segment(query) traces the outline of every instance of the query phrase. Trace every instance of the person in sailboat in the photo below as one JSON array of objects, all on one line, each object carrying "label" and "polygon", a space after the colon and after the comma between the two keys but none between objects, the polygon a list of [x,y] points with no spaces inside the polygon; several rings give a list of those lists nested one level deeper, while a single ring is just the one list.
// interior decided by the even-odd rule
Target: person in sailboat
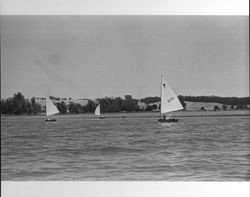
[{"label": "person in sailboat", "polygon": [[174,119],[171,114],[168,114],[168,120],[173,120]]},{"label": "person in sailboat", "polygon": [[171,120],[169,121],[173,120],[174,120],[174,119],[171,114],[168,114],[167,119],[166,116],[167,115],[163,114],[163,120]]}]

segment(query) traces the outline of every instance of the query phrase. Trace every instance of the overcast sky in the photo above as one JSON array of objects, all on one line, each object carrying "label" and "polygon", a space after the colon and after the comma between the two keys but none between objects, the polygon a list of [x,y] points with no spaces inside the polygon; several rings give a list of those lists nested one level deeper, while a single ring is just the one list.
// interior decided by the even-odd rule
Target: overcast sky
[{"label": "overcast sky", "polygon": [[248,16],[1,16],[1,94],[4,98],[9,97],[20,90],[26,97],[50,95],[77,98],[94,98],[108,96],[122,96],[129,94],[136,98],[140,98],[148,96],[159,96],[160,90],[160,74],[165,75],[169,84],[178,95],[207,95],[230,96],[249,96],[249,73],[248,56],[249,52],[248,37]]}]

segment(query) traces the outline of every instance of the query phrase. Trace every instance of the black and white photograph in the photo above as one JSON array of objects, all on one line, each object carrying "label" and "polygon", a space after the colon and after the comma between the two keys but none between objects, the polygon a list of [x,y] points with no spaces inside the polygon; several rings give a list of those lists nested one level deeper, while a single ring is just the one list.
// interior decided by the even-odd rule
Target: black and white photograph
[{"label": "black and white photograph", "polygon": [[43,181],[103,182],[125,182],[144,181],[146,186],[150,182],[220,182],[250,182],[250,140],[249,53],[249,16],[245,15],[1,15],[1,182]]}]

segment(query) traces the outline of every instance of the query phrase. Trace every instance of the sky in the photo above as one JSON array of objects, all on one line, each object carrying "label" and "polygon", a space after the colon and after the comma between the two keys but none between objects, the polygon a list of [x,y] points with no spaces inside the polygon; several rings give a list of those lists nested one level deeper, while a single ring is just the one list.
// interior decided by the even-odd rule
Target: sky
[{"label": "sky", "polygon": [[31,16],[6,16],[1,16],[1,98],[11,97],[14,93],[21,92],[27,98],[34,96],[41,97],[48,95],[77,98],[97,98],[107,96],[123,96],[129,94],[136,98],[141,98],[149,96],[160,96],[160,75],[164,75],[168,83],[177,95],[184,95],[249,96],[249,49],[248,16]]}]

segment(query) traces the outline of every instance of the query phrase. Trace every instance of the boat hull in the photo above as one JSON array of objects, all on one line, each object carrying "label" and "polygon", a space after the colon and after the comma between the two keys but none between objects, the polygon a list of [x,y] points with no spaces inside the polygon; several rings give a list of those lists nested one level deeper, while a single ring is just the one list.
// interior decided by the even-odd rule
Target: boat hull
[{"label": "boat hull", "polygon": [[45,122],[55,122],[57,120],[53,118],[54,119],[46,119]]},{"label": "boat hull", "polygon": [[101,116],[97,118],[101,119],[105,119],[107,117]]},{"label": "boat hull", "polygon": [[158,119],[158,122],[163,123],[174,123],[178,122],[178,119],[173,118],[171,119]]}]

